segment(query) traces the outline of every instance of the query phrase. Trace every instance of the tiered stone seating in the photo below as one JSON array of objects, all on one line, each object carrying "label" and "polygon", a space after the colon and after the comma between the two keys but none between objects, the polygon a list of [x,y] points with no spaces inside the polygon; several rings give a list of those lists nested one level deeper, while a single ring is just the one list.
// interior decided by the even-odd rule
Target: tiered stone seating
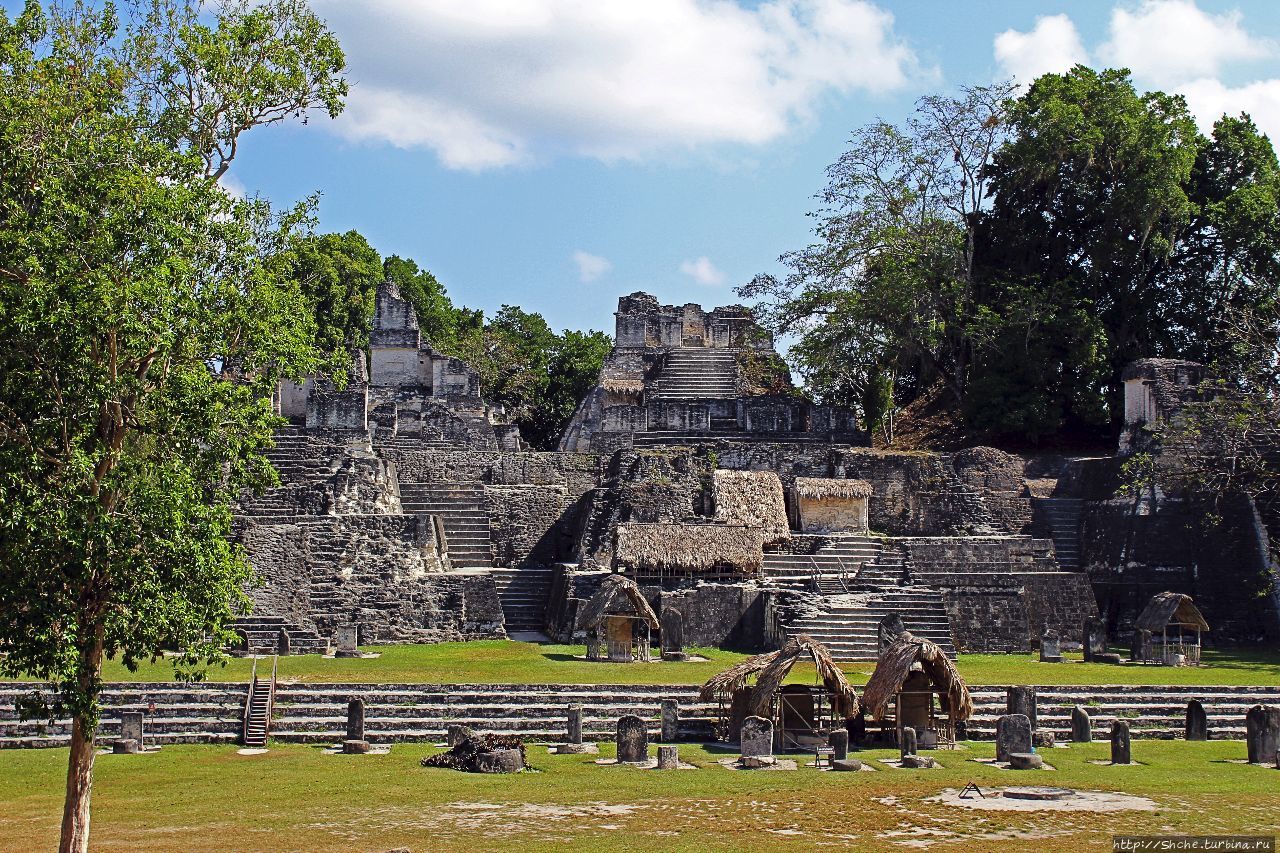
[{"label": "tiered stone seating", "polygon": [[[1076,705],[1083,705],[1091,715],[1095,740],[1108,737],[1113,720],[1123,719],[1129,724],[1133,737],[1171,739],[1183,738],[1186,706],[1192,698],[1200,700],[1208,714],[1210,739],[1243,739],[1245,714],[1254,704],[1280,704],[1280,687],[1223,687],[1071,686],[1071,687],[1037,687],[1037,728],[1053,732],[1057,741],[1069,740],[1071,709]],[[993,739],[997,717],[1005,713],[1005,689],[1001,687],[971,688],[976,710],[975,716],[967,723],[970,739]]]}]

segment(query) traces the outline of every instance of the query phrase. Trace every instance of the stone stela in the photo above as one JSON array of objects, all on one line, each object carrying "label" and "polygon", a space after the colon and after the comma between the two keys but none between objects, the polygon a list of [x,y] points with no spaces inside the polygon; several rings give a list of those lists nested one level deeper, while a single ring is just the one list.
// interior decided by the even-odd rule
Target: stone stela
[{"label": "stone stela", "polygon": [[648,747],[649,743],[647,725],[640,717],[633,715],[625,715],[618,720],[616,728],[617,762],[622,763],[645,763],[648,759]]}]

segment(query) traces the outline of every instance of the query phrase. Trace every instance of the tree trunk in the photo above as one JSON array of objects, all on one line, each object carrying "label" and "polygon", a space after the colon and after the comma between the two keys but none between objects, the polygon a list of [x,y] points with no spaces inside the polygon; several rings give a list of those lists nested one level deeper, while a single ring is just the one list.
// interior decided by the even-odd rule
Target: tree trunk
[{"label": "tree trunk", "polygon": [[87,853],[89,848],[90,804],[95,746],[95,731],[86,727],[81,718],[77,717],[73,721],[73,729],[67,776],[66,791],[59,849],[60,853]]},{"label": "tree trunk", "polygon": [[[90,807],[96,735],[96,716],[91,720],[81,711],[74,714],[59,851],[63,853],[89,853]],[[103,626],[98,624],[90,647],[82,649],[80,671],[77,678],[82,703],[91,698],[91,706],[96,708],[103,654]]]}]

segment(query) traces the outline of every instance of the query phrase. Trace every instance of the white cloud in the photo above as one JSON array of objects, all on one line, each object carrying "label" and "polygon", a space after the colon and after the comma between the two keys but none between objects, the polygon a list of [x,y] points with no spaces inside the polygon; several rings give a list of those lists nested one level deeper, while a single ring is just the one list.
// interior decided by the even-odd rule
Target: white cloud
[{"label": "white cloud", "polygon": [[712,263],[708,257],[702,256],[694,260],[685,260],[680,265],[680,272],[691,277],[699,284],[711,286],[722,284],[725,279],[725,274]]},{"label": "white cloud", "polygon": [[218,183],[222,190],[231,197],[240,200],[247,199],[248,191],[244,184],[235,176],[230,172],[226,172],[219,178]]},{"label": "white cloud", "polygon": [[1229,87],[1215,79],[1202,79],[1183,84],[1177,90],[1186,96],[1188,105],[1196,117],[1202,131],[1206,133],[1211,131],[1213,123],[1223,115],[1238,116],[1241,112],[1248,113],[1262,132],[1270,136],[1273,142],[1280,141],[1280,79],[1261,80],[1238,87]]},{"label": "white cloud", "polygon": [[1238,10],[1215,15],[1204,12],[1191,0],[1145,0],[1132,11],[1118,6],[1112,10],[1108,41],[1099,47],[1099,55],[1109,66],[1130,68],[1137,77],[1162,81],[1166,87],[1179,82],[1219,75],[1226,63],[1264,58],[1275,53],[1275,45],[1267,40],[1252,37],[1242,26],[1242,15]]},{"label": "white cloud", "polygon": [[714,144],[759,144],[774,140],[808,117],[827,93],[883,93],[904,87],[918,72],[914,52],[894,33],[893,16],[867,0],[769,0],[753,8],[722,0],[367,0],[316,0],[315,6],[337,32],[347,52],[353,85],[347,111],[335,126],[349,138],[431,149],[450,168],[479,169],[506,166],[564,153],[608,160],[639,158],[662,151]]},{"label": "white cloud", "polygon": [[1028,85],[1036,78],[1047,73],[1062,73],[1077,64],[1088,64],[1089,58],[1073,22],[1066,14],[1038,17],[1032,31],[1025,32],[1009,29],[997,35],[994,41],[994,55],[1004,74],[1017,80],[1020,84]]},{"label": "white cloud", "polygon": [[[1138,4],[1114,5],[1110,19],[1107,40],[1093,51],[1099,67],[1128,67],[1138,88],[1183,94],[1202,131],[1206,133],[1223,113],[1234,116],[1247,111],[1260,129],[1274,140],[1280,139],[1280,78],[1258,79],[1232,86],[1221,79],[1231,66],[1278,55],[1280,48],[1272,41],[1249,34],[1242,14],[1236,10],[1215,16],[1200,9],[1193,0],[1143,0]],[[1007,31],[994,38],[994,55],[1003,70],[1026,83],[1041,73],[1066,71],[1074,62],[1088,62],[1088,54],[1071,19],[1066,14],[1040,18],[1031,32]]]},{"label": "white cloud", "polygon": [[594,281],[612,269],[612,264],[604,257],[591,254],[581,250],[575,250],[572,256],[573,260],[577,266],[580,281],[585,283]]}]

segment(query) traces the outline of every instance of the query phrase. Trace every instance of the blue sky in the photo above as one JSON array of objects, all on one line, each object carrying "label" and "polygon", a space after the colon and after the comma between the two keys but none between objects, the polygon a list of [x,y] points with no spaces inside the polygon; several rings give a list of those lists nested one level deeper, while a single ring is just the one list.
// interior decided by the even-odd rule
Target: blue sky
[{"label": "blue sky", "polygon": [[342,119],[253,131],[230,175],[231,185],[285,203],[319,190],[321,231],[360,230],[381,253],[411,257],[437,274],[456,302],[492,311],[506,302],[542,313],[555,328],[610,328],[617,296],[643,288],[669,302],[720,305],[737,301],[732,289],[762,271],[778,272],[777,255],[806,243],[813,197],[853,129],[878,117],[903,121],[920,95],[1015,75],[1021,80],[1083,60],[1096,67],[1127,64],[1142,87],[1185,92],[1203,125],[1222,112],[1247,109],[1273,138],[1280,137],[1280,3],[1201,0],[1098,0],[1094,2],[867,0],[768,0],[761,2],[671,0],[312,0],[347,49],[353,95]]}]

